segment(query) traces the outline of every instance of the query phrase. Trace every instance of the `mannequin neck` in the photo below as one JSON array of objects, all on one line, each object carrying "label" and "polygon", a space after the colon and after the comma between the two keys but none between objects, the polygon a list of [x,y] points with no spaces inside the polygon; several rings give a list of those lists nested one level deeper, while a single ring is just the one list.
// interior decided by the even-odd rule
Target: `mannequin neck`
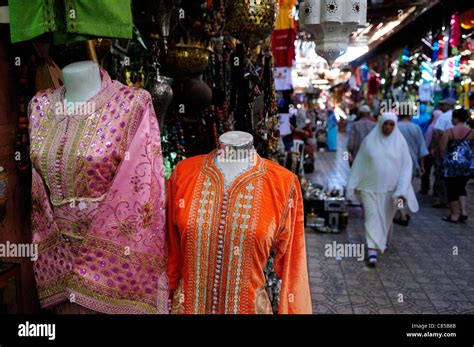
[{"label": "mannequin neck", "polygon": [[65,101],[68,103],[73,103],[77,105],[83,104],[98,94],[101,89],[102,83],[100,73],[99,65],[92,61],[81,61],[66,66],[62,69],[66,91],[65,96]]},{"label": "mannequin neck", "polygon": [[231,185],[234,180],[242,174],[251,169],[255,165],[257,156],[253,143],[253,138],[250,134],[242,132],[229,132],[222,135],[219,139],[219,148],[215,160],[215,164],[222,174],[224,178],[226,187]]},{"label": "mannequin neck", "polygon": [[255,159],[255,149],[253,145],[253,139],[252,135],[244,132],[233,131],[223,134],[219,139],[219,146],[217,160],[219,162],[229,164],[227,163],[253,164]]}]

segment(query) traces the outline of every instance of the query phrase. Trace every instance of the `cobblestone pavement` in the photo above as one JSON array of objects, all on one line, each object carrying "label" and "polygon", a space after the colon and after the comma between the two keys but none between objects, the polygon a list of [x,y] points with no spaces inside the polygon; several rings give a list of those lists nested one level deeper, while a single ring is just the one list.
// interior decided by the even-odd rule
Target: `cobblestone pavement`
[{"label": "cobblestone pavement", "polygon": [[[313,303],[313,313],[320,314],[474,314],[474,183],[472,179],[468,186],[469,212],[471,219],[467,224],[450,224],[441,220],[442,216],[447,215],[447,209],[435,209],[431,207],[432,196],[418,196],[421,210],[416,214],[412,214],[409,227],[395,226],[390,248],[380,257],[376,268],[367,267],[365,261],[359,261],[355,258],[346,258],[338,259],[325,256],[325,245],[334,243],[355,244],[365,243],[365,235],[363,227],[363,213],[361,209],[351,209],[348,229],[340,234],[322,234],[307,227],[306,235],[311,291]],[[340,136],[338,153],[321,152],[317,153],[315,173],[306,176],[312,181],[331,187],[343,187],[346,183],[349,167],[343,156],[345,138]],[[419,180],[415,181],[415,190],[418,191]]]}]

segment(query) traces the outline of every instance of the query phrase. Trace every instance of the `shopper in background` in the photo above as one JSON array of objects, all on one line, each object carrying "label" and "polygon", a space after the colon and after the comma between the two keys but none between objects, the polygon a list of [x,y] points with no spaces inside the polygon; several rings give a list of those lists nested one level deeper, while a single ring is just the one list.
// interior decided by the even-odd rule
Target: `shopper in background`
[{"label": "shopper in background", "polygon": [[[412,118],[410,114],[402,114],[399,118],[400,120],[398,124],[399,129],[406,141],[408,145],[413,166],[413,176],[419,177],[424,174],[424,159],[429,153],[427,149],[421,128],[416,124],[411,122]],[[410,217],[406,208],[402,208],[400,211],[400,218],[394,219],[394,222],[399,225],[408,226]]]},{"label": "shopper in background", "polygon": [[412,117],[411,121],[415,124],[416,124],[421,128],[423,135],[425,135],[427,131],[431,121],[431,118],[428,112],[427,105],[424,103],[422,103],[419,108],[418,113],[416,116]]},{"label": "shopper in background", "polygon": [[417,212],[419,207],[411,182],[413,164],[407,143],[397,126],[397,116],[392,113],[384,113],[380,118],[377,126],[369,134],[362,143],[351,170],[347,187],[347,195],[349,199],[355,195],[359,196],[364,206],[365,222],[365,229],[367,240],[369,260],[369,265],[376,265],[378,252],[382,253],[386,250],[393,228],[393,218],[399,205],[406,206],[413,212]]},{"label": "shopper in background", "polygon": [[[434,126],[436,122],[442,113],[442,111],[438,109],[434,110],[432,115],[431,122],[424,136],[425,140],[426,147],[428,148],[429,154],[424,161],[424,172],[421,178],[421,190],[418,192],[423,195],[427,195],[431,188],[430,180],[433,166],[434,166],[434,158],[433,149],[431,146],[433,135],[434,130]],[[435,195],[436,193],[434,190],[433,192]]]},{"label": "shopper in background", "polygon": [[351,165],[357,154],[362,143],[365,138],[372,130],[377,124],[371,119],[371,111],[370,106],[364,105],[359,108],[359,119],[352,124],[350,129],[348,143],[347,148],[349,155],[349,164]]},{"label": "shopper in background", "polygon": [[453,127],[443,133],[440,144],[440,153],[443,159],[442,164],[442,173],[446,186],[448,199],[450,210],[450,215],[442,218],[445,221],[455,223],[460,222],[464,223],[468,220],[467,207],[467,200],[466,185],[472,174],[472,169],[474,157],[473,147],[474,143],[474,131],[466,125],[469,115],[465,109],[459,109],[454,111],[452,117]]},{"label": "shopper in background", "polygon": [[327,129],[328,147],[328,151],[332,151],[333,152],[337,151],[337,147],[338,127],[338,122],[334,111],[330,109],[328,111]]},{"label": "shopper in background", "polygon": [[435,208],[443,208],[447,206],[447,197],[445,184],[442,175],[442,157],[439,150],[440,148],[440,141],[442,136],[445,131],[453,127],[452,120],[453,109],[456,104],[456,100],[452,98],[448,98],[440,101],[438,105],[443,113],[439,117],[434,126],[433,142],[432,145],[434,149],[433,153],[435,160],[434,167],[435,165],[435,181],[436,199],[432,206]]},{"label": "shopper in background", "polygon": [[346,120],[346,127],[345,125],[346,131],[346,135],[348,139],[349,137],[350,131],[353,124],[357,119],[357,109],[351,109],[348,116]]},{"label": "shopper in background", "polygon": [[412,117],[408,114],[399,116],[399,120],[398,127],[408,144],[413,165],[413,175],[420,176],[424,171],[424,158],[429,154],[421,128],[418,125],[411,122]]},{"label": "shopper in background", "polygon": [[435,124],[435,130],[437,130],[443,132],[453,127],[452,120],[453,110],[456,104],[457,103],[455,99],[451,98],[446,98],[448,99],[444,99],[439,102],[439,106],[442,112],[443,112]]}]

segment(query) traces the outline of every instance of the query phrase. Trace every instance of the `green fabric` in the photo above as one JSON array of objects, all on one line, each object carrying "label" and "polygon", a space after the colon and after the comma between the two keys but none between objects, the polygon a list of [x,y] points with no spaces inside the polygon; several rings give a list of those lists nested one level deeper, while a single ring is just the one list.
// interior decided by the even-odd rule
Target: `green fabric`
[{"label": "green fabric", "polygon": [[48,32],[53,33],[54,43],[59,44],[100,37],[108,37],[132,39],[132,21],[131,0],[9,0],[10,26],[12,44],[13,43],[29,40]]}]

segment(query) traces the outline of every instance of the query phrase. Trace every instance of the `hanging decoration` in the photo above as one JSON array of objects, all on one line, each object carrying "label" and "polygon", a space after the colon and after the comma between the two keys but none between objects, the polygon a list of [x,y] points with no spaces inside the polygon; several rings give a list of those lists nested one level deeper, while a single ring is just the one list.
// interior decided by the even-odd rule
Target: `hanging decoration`
[{"label": "hanging decoration", "polygon": [[206,47],[198,42],[194,42],[189,44],[181,43],[170,46],[165,59],[165,63],[169,71],[180,77],[195,77],[203,74],[206,69],[207,69],[212,51],[210,48]]},{"label": "hanging decoration", "polygon": [[276,0],[233,0],[226,3],[226,27],[230,34],[232,36],[245,44],[247,48],[254,48],[259,42],[268,38],[273,32],[275,25],[276,16],[278,12],[278,6]]},{"label": "hanging decoration", "polygon": [[320,56],[327,60],[328,64],[332,65],[337,58],[346,52],[349,44],[350,34],[360,26],[365,26],[367,17],[367,0],[306,0],[304,7],[304,13],[299,14],[304,18],[305,24],[305,30],[313,36],[316,46],[316,53]]},{"label": "hanging decoration", "polygon": [[161,39],[162,39],[165,52],[167,51],[168,47],[168,39],[170,31],[170,27],[171,17],[172,13],[177,9],[181,2],[181,0],[153,0],[152,3],[153,10],[155,18],[159,25]]},{"label": "hanging decoration", "polygon": [[173,91],[169,83],[169,77],[161,76],[158,67],[155,72],[151,73],[148,78],[146,88],[150,93],[153,103],[156,115],[158,119],[160,124],[160,128],[162,128],[164,117],[173,97]]}]

